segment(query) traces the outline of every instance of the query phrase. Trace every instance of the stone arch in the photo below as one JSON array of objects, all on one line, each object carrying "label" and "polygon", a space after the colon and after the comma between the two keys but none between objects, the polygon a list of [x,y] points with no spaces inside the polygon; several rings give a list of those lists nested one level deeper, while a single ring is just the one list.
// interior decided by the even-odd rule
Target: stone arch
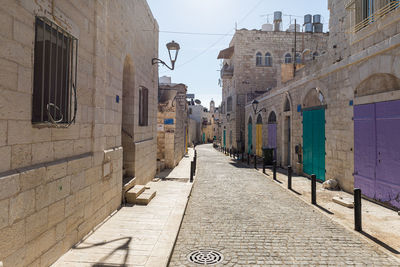
[{"label": "stone arch", "polygon": [[273,111],[271,111],[268,117],[268,124],[277,123],[277,117],[275,112]]},{"label": "stone arch", "polygon": [[135,177],[135,158],[134,135],[135,124],[134,115],[134,107],[135,84],[135,71],[133,62],[131,57],[127,55],[124,61],[122,83],[122,110],[121,141],[123,148],[123,168],[127,176],[131,177]]},{"label": "stone arch", "polygon": [[250,115],[248,120],[248,124],[252,124],[252,116]]},{"label": "stone arch", "polygon": [[326,100],[324,95],[322,91],[318,88],[313,88],[309,90],[305,96],[302,103],[302,107],[303,109],[306,108],[322,106],[326,105]]},{"label": "stone arch", "polygon": [[400,79],[392,74],[386,73],[377,73],[371,75],[359,84],[354,91],[354,96],[359,97],[378,94],[393,91],[400,90]]},{"label": "stone arch", "polygon": [[291,94],[288,93],[284,94],[283,110],[284,112],[291,111],[292,109],[292,102],[290,96],[290,95]]},{"label": "stone arch", "polygon": [[255,123],[260,124],[262,124],[262,120],[263,122],[261,114],[258,114],[257,118],[257,122]]}]

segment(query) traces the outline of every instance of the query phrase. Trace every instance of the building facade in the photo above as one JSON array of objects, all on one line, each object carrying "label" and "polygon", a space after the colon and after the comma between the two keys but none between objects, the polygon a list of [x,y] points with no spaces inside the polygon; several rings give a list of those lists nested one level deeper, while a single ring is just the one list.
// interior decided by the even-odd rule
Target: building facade
[{"label": "building facade", "polygon": [[157,157],[158,165],[160,165],[160,170],[166,168],[173,169],[187,152],[188,134],[188,105],[186,100],[187,86],[183,84],[160,83],[159,88],[158,118],[157,141]]},{"label": "building facade", "polygon": [[[400,133],[400,14],[399,1],[376,1],[372,7],[369,1],[358,0],[350,1],[328,1],[330,12],[330,34],[328,44],[329,48],[328,53],[297,72],[295,78],[259,98],[259,110],[264,107],[266,111],[256,115],[262,118],[262,145],[276,147],[278,163],[282,166],[293,165],[297,173],[307,175],[316,174],[318,180],[336,179],[345,191],[352,192],[354,188],[361,188],[363,195],[392,207],[399,209],[400,180],[396,174],[400,171],[400,144],[397,137]],[[248,123],[246,150],[256,140],[254,123],[257,119],[251,105],[246,105],[246,119]]]},{"label": "building facade", "polygon": [[156,135],[158,67],[152,64],[152,58],[158,57],[158,26],[145,0],[131,1],[124,0],[118,1],[23,1],[5,0],[0,7],[0,44],[0,159],[0,260],[7,266],[48,266],[121,205],[124,172],[129,177],[136,177],[138,183],[144,184],[155,176],[156,168]]},{"label": "building facade", "polygon": [[270,25],[271,29],[257,30],[253,30],[241,29],[236,31],[230,43],[229,48],[221,51],[218,58],[222,60],[221,78],[222,82],[222,102],[221,107],[222,121],[222,143],[228,148],[232,148],[241,151],[245,148],[245,135],[247,124],[247,120],[245,117],[245,105],[258,96],[271,91],[274,88],[279,87],[282,83],[281,77],[287,79],[293,76],[294,67],[301,68],[307,62],[312,60],[327,52],[327,38],[328,34],[320,33],[310,33],[287,31],[280,31],[279,26],[275,32]]}]

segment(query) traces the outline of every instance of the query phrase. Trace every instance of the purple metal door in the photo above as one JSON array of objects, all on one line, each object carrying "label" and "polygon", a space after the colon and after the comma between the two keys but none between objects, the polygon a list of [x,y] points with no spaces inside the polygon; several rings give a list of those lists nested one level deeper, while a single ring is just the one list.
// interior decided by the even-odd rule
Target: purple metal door
[{"label": "purple metal door", "polygon": [[370,104],[366,105],[354,106],[354,187],[361,189],[363,194],[371,198],[375,198],[375,177],[376,155],[376,137],[375,114],[375,104]]},{"label": "purple metal door", "polygon": [[274,159],[276,159],[276,155],[277,139],[277,124],[275,123],[269,123],[268,126],[268,147],[270,148],[274,148]]},{"label": "purple metal door", "polygon": [[400,209],[400,107],[400,101],[390,101],[371,104],[355,106],[354,109],[354,161],[355,167],[354,186],[362,189],[362,193],[367,196],[396,207]]},{"label": "purple metal door", "polygon": [[392,101],[388,102],[376,103],[376,116],[377,138],[377,153],[376,176],[376,199],[380,201],[391,205],[400,208],[400,101]]}]

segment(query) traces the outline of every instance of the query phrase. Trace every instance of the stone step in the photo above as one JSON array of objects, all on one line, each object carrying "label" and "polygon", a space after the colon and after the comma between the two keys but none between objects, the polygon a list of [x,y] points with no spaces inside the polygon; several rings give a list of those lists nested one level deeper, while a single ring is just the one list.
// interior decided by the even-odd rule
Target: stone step
[{"label": "stone step", "polygon": [[352,199],[348,198],[342,198],[337,196],[332,198],[333,202],[334,202],[341,205],[345,207],[352,208],[354,207],[354,203]]},{"label": "stone step", "polygon": [[123,179],[123,189],[125,193],[135,186],[136,184],[136,177],[129,177],[125,176]]},{"label": "stone step", "polygon": [[136,203],[136,199],[145,191],[145,186],[141,185],[135,185],[134,187],[129,190],[129,191],[125,193],[125,198],[127,203],[131,204],[135,204]]},{"label": "stone step", "polygon": [[135,204],[142,205],[147,205],[156,195],[156,191],[151,189],[147,189],[149,190],[146,190],[136,198]]}]

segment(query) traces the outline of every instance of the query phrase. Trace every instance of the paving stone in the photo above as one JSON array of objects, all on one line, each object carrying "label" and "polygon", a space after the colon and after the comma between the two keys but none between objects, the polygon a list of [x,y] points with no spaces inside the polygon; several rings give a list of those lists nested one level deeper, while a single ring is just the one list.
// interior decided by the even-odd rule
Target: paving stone
[{"label": "paving stone", "polygon": [[194,250],[199,249],[212,248],[221,252],[225,256],[222,265],[231,266],[345,266],[351,265],[372,266],[400,266],[399,262],[393,257],[387,254],[381,249],[340,225],[285,190],[264,175],[252,169],[236,167],[230,163],[230,159],[213,149],[211,145],[197,146],[198,153],[197,176],[171,260],[170,266],[198,266],[188,262],[187,255]]}]

